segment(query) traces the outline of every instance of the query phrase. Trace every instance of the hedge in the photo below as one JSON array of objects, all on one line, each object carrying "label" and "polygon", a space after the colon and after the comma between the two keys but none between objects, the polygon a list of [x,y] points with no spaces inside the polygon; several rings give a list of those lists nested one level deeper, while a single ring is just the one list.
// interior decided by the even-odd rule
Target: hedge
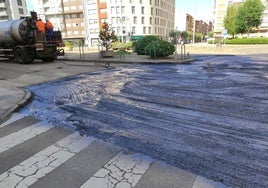
[{"label": "hedge", "polygon": [[[233,39],[224,39],[223,42],[225,44],[268,44],[268,38],[237,38]],[[218,42],[215,40],[216,41],[210,40],[207,42],[210,44],[215,44]]]},{"label": "hedge", "polygon": [[235,39],[227,39],[224,41],[226,45],[227,44],[268,44],[268,38],[237,38]]}]

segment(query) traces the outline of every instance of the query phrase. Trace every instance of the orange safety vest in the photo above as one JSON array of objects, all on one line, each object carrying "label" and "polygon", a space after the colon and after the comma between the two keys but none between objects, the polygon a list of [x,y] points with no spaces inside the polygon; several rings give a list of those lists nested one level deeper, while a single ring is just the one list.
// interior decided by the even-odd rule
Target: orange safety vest
[{"label": "orange safety vest", "polygon": [[45,31],[45,23],[42,21],[37,21],[36,24],[38,30],[44,33]]},{"label": "orange safety vest", "polygon": [[45,24],[45,28],[48,29],[48,30],[53,28],[53,26],[51,22],[49,21],[48,20]]}]

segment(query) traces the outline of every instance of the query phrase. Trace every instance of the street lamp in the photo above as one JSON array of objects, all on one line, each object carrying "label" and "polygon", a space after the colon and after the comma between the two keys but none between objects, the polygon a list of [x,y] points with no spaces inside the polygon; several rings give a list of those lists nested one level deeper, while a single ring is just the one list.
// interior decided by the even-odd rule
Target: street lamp
[{"label": "street lamp", "polygon": [[194,0],[194,15],[193,22],[194,20],[193,33],[193,45],[195,43],[195,39],[196,29],[196,0]]}]

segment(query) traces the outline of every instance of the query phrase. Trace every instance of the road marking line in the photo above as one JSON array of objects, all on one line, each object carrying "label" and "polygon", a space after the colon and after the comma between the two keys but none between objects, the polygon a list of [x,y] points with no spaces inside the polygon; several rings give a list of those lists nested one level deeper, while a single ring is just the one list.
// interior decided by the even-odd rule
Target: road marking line
[{"label": "road marking line", "polygon": [[19,188],[23,187],[27,187],[38,181],[38,179],[44,176],[59,166],[92,143],[95,139],[91,137],[81,136],[77,131],[54,144],[43,150],[16,166],[1,174],[0,177],[0,187]]},{"label": "road marking line", "polygon": [[14,113],[11,118],[6,121],[0,125],[0,129],[1,128],[14,122],[27,116],[28,115],[18,113]]},{"label": "road marking line", "polygon": [[146,172],[150,165],[153,161],[153,159],[147,156],[140,154],[135,154],[127,155],[122,153],[124,152],[120,152],[112,159],[102,168],[93,175],[88,181],[83,184],[80,188],[93,188],[97,187],[99,188],[118,187],[131,188],[135,186],[145,172]]},{"label": "road marking line", "polygon": [[1,153],[10,149],[15,146],[24,142],[30,139],[47,131],[55,127],[55,126],[48,124],[41,123],[37,123],[20,130],[1,138],[0,139],[0,153]]}]

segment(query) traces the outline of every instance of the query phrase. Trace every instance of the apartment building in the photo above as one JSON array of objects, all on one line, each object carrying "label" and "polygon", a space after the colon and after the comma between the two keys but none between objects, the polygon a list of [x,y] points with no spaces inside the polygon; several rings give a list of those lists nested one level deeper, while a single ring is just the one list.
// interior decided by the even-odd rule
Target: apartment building
[{"label": "apartment building", "polygon": [[34,8],[40,15],[41,18],[49,18],[54,23],[54,27],[60,29],[63,33],[63,38],[83,39],[83,40],[87,46],[97,46],[99,37],[98,38],[99,31],[103,22],[108,22],[114,30],[121,41],[126,41],[136,37],[147,35],[157,35],[164,38],[168,38],[170,30],[174,30],[175,14],[175,0],[36,0],[34,3]]},{"label": "apartment building", "polygon": [[[245,1],[243,0],[214,0],[214,33],[219,34],[220,34],[225,30],[224,25],[224,18],[226,14],[227,8],[229,4],[237,3],[241,3]],[[259,33],[261,33],[263,37],[264,36],[268,36],[268,0],[262,0],[263,3],[265,7],[265,10],[263,14],[263,21],[260,27],[259,28]]]},{"label": "apartment building", "polygon": [[98,42],[98,35],[101,24],[105,21],[109,23],[121,41],[126,41],[137,38],[141,36],[150,35],[156,35],[160,36],[164,38],[168,38],[170,30],[174,30],[175,14],[175,0],[88,0],[87,3],[86,21],[88,29],[87,36],[87,43],[91,46],[95,46]]},{"label": "apartment building", "polygon": [[[195,31],[197,33],[201,33],[206,36],[209,32],[213,31],[213,23],[211,21],[208,23],[202,20],[194,20],[194,17],[189,14],[186,14],[186,31],[194,32]],[[195,22],[195,26],[194,24]]]},{"label": "apartment building", "polygon": [[61,30],[62,32],[63,38],[67,39],[71,39],[84,40],[85,36],[84,8],[83,1],[83,0],[38,0],[34,1],[34,9],[38,14],[39,18],[43,19],[44,20],[47,18],[52,22],[54,26],[54,30]]},{"label": "apartment building", "polygon": [[27,9],[26,0],[0,0],[0,20],[12,20],[19,19],[19,18],[27,15]]}]

